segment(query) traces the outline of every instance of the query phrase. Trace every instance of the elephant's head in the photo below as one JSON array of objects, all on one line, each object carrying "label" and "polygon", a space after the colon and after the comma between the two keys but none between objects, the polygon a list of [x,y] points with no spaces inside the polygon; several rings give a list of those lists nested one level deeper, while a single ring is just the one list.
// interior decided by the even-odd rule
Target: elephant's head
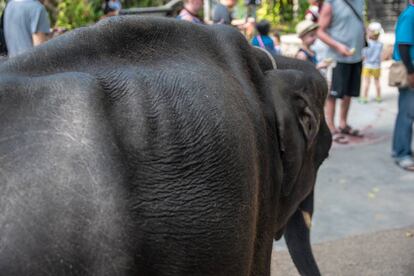
[{"label": "elephant's head", "polygon": [[276,58],[278,69],[265,71],[265,77],[266,89],[271,96],[271,103],[275,116],[275,130],[278,143],[275,156],[275,166],[283,172],[279,180],[281,184],[276,209],[276,224],[275,229],[277,233],[275,238],[279,238],[283,233],[283,229],[291,215],[297,210],[298,206],[313,190],[316,178],[317,170],[327,156],[331,145],[331,135],[324,118],[323,107],[327,91],[326,82],[317,70],[310,63],[284,58]]}]

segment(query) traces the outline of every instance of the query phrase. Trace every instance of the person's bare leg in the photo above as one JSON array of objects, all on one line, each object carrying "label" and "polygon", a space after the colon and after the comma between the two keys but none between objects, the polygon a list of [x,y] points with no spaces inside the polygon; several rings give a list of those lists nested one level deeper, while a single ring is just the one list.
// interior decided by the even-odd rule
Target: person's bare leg
[{"label": "person's bare leg", "polygon": [[336,98],[335,98],[332,96],[328,96],[328,97],[325,103],[325,115],[327,124],[332,134],[336,132],[336,129],[334,121],[335,112]]},{"label": "person's bare leg", "polygon": [[381,90],[380,81],[379,79],[375,79],[374,82],[375,82],[376,92],[377,101],[380,101],[381,99]]},{"label": "person's bare leg", "polygon": [[363,100],[368,100],[368,95],[370,84],[370,77],[364,77],[364,87],[363,96]]},{"label": "person's bare leg", "polygon": [[340,128],[344,128],[347,126],[347,122],[348,112],[350,107],[351,101],[351,97],[347,96],[344,96],[340,104],[340,115],[339,126]]}]

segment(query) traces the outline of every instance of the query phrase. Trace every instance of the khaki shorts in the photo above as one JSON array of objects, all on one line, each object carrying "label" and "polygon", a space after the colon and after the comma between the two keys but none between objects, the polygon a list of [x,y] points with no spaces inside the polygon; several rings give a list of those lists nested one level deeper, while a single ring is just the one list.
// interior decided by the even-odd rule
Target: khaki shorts
[{"label": "khaki shorts", "polygon": [[363,68],[362,71],[362,76],[365,77],[373,77],[374,79],[378,79],[380,78],[381,70],[380,68],[376,69],[368,68]]}]

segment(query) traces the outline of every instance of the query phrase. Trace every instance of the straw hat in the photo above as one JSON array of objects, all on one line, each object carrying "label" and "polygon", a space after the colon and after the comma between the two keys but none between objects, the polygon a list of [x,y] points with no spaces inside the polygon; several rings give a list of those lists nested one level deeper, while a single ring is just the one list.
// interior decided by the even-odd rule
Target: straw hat
[{"label": "straw hat", "polygon": [[299,22],[296,27],[296,33],[297,33],[299,37],[303,37],[306,34],[310,32],[319,28],[319,26],[318,24],[313,22],[313,21],[308,20],[304,20],[304,21]]}]

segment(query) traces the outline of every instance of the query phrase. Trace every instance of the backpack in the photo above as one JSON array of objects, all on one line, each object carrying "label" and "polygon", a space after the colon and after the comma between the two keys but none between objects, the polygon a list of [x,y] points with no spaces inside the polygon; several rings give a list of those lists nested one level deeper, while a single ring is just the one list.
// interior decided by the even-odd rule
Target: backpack
[{"label": "backpack", "polygon": [[8,52],[5,39],[4,32],[4,13],[5,9],[4,9],[1,16],[0,21],[0,56],[7,56]]}]

